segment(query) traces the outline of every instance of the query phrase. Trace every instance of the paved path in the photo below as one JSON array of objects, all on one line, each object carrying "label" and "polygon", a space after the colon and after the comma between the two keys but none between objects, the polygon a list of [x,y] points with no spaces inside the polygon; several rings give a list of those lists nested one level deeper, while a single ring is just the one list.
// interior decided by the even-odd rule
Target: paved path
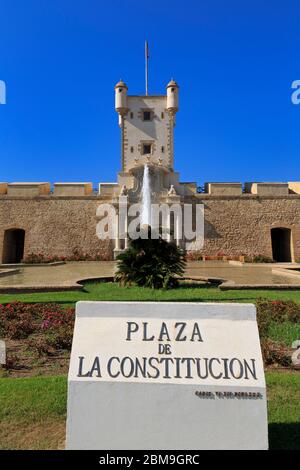
[{"label": "paved path", "polygon": [[[18,273],[7,275],[0,278],[0,292],[26,290],[54,290],[81,289],[79,282],[88,279],[94,279],[113,276],[116,264],[114,261],[108,262],[72,262],[60,265],[52,266],[34,266],[20,267]],[[300,285],[300,272],[285,269],[293,267],[300,269],[300,265],[258,264],[253,265],[249,264],[239,265],[234,265],[227,262],[189,262],[187,265],[186,276],[197,279],[206,278],[215,278],[227,281],[228,287],[233,286],[264,286],[268,285],[289,287],[290,286],[294,288]]]}]

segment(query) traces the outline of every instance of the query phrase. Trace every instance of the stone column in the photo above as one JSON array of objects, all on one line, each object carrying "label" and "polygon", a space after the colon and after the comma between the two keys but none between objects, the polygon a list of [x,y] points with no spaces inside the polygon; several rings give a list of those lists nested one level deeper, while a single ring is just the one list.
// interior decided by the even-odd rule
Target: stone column
[{"label": "stone column", "polygon": [[180,216],[179,218],[177,214],[176,216],[176,220],[175,221],[176,227],[175,234],[176,240],[176,244],[179,248],[180,246]]},{"label": "stone column", "polygon": [[167,224],[166,224],[167,226],[167,241],[170,242],[171,242],[171,215],[170,210],[167,215],[167,222],[166,220]]},{"label": "stone column", "polygon": [[129,244],[128,229],[128,214],[126,210],[125,225],[125,234],[124,247],[125,251],[127,249]]},{"label": "stone column", "polygon": [[119,234],[119,239],[124,239],[124,249],[128,249],[128,201],[127,190],[126,186],[124,186],[118,200],[119,210],[119,228],[118,226]]},{"label": "stone column", "polygon": [[114,251],[118,251],[120,250],[120,246],[119,231],[119,215],[117,211],[116,216],[115,222],[116,226],[116,232],[115,247]]}]

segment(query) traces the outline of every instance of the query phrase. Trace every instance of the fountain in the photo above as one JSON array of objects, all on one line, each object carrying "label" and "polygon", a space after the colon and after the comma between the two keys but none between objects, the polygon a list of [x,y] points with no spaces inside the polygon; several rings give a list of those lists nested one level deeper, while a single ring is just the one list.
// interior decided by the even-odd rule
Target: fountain
[{"label": "fountain", "polygon": [[141,195],[141,227],[149,227],[151,224],[151,188],[149,168],[148,165],[145,165],[144,168],[142,188]]}]

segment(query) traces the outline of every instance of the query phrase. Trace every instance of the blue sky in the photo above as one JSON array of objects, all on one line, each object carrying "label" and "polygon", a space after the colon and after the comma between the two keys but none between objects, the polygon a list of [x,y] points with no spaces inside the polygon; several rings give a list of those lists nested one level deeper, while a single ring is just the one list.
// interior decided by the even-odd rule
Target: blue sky
[{"label": "blue sky", "polygon": [[167,83],[172,76],[180,84],[180,109],[175,130],[175,167],[181,174],[181,181],[197,181],[200,186],[205,181],[287,181],[300,180],[299,162],[300,150],[300,105],[296,106],[291,103],[291,82],[300,78],[299,44],[300,40],[300,1],[171,0],[113,0],[0,0],[0,41],[1,47],[0,78],[7,84],[7,105],[0,105],[0,181],[115,181],[120,167],[120,135],[114,105],[114,85],[121,78],[127,82],[130,94],[144,93],[144,40],[148,38],[150,50],[149,93],[163,94]]}]

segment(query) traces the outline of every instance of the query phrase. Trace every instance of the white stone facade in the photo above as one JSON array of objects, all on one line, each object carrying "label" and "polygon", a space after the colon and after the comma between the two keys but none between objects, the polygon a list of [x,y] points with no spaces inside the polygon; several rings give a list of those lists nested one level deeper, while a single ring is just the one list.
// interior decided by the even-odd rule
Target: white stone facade
[{"label": "white stone facade", "polygon": [[[155,164],[169,169],[173,167],[173,150],[171,145],[173,134],[173,127],[172,120],[166,108],[167,104],[167,96],[127,96],[128,111],[124,119],[124,164],[123,171],[126,172],[135,167],[149,163]],[[144,120],[144,112],[150,113],[150,120]],[[150,153],[148,153],[148,146],[150,147]]]}]

